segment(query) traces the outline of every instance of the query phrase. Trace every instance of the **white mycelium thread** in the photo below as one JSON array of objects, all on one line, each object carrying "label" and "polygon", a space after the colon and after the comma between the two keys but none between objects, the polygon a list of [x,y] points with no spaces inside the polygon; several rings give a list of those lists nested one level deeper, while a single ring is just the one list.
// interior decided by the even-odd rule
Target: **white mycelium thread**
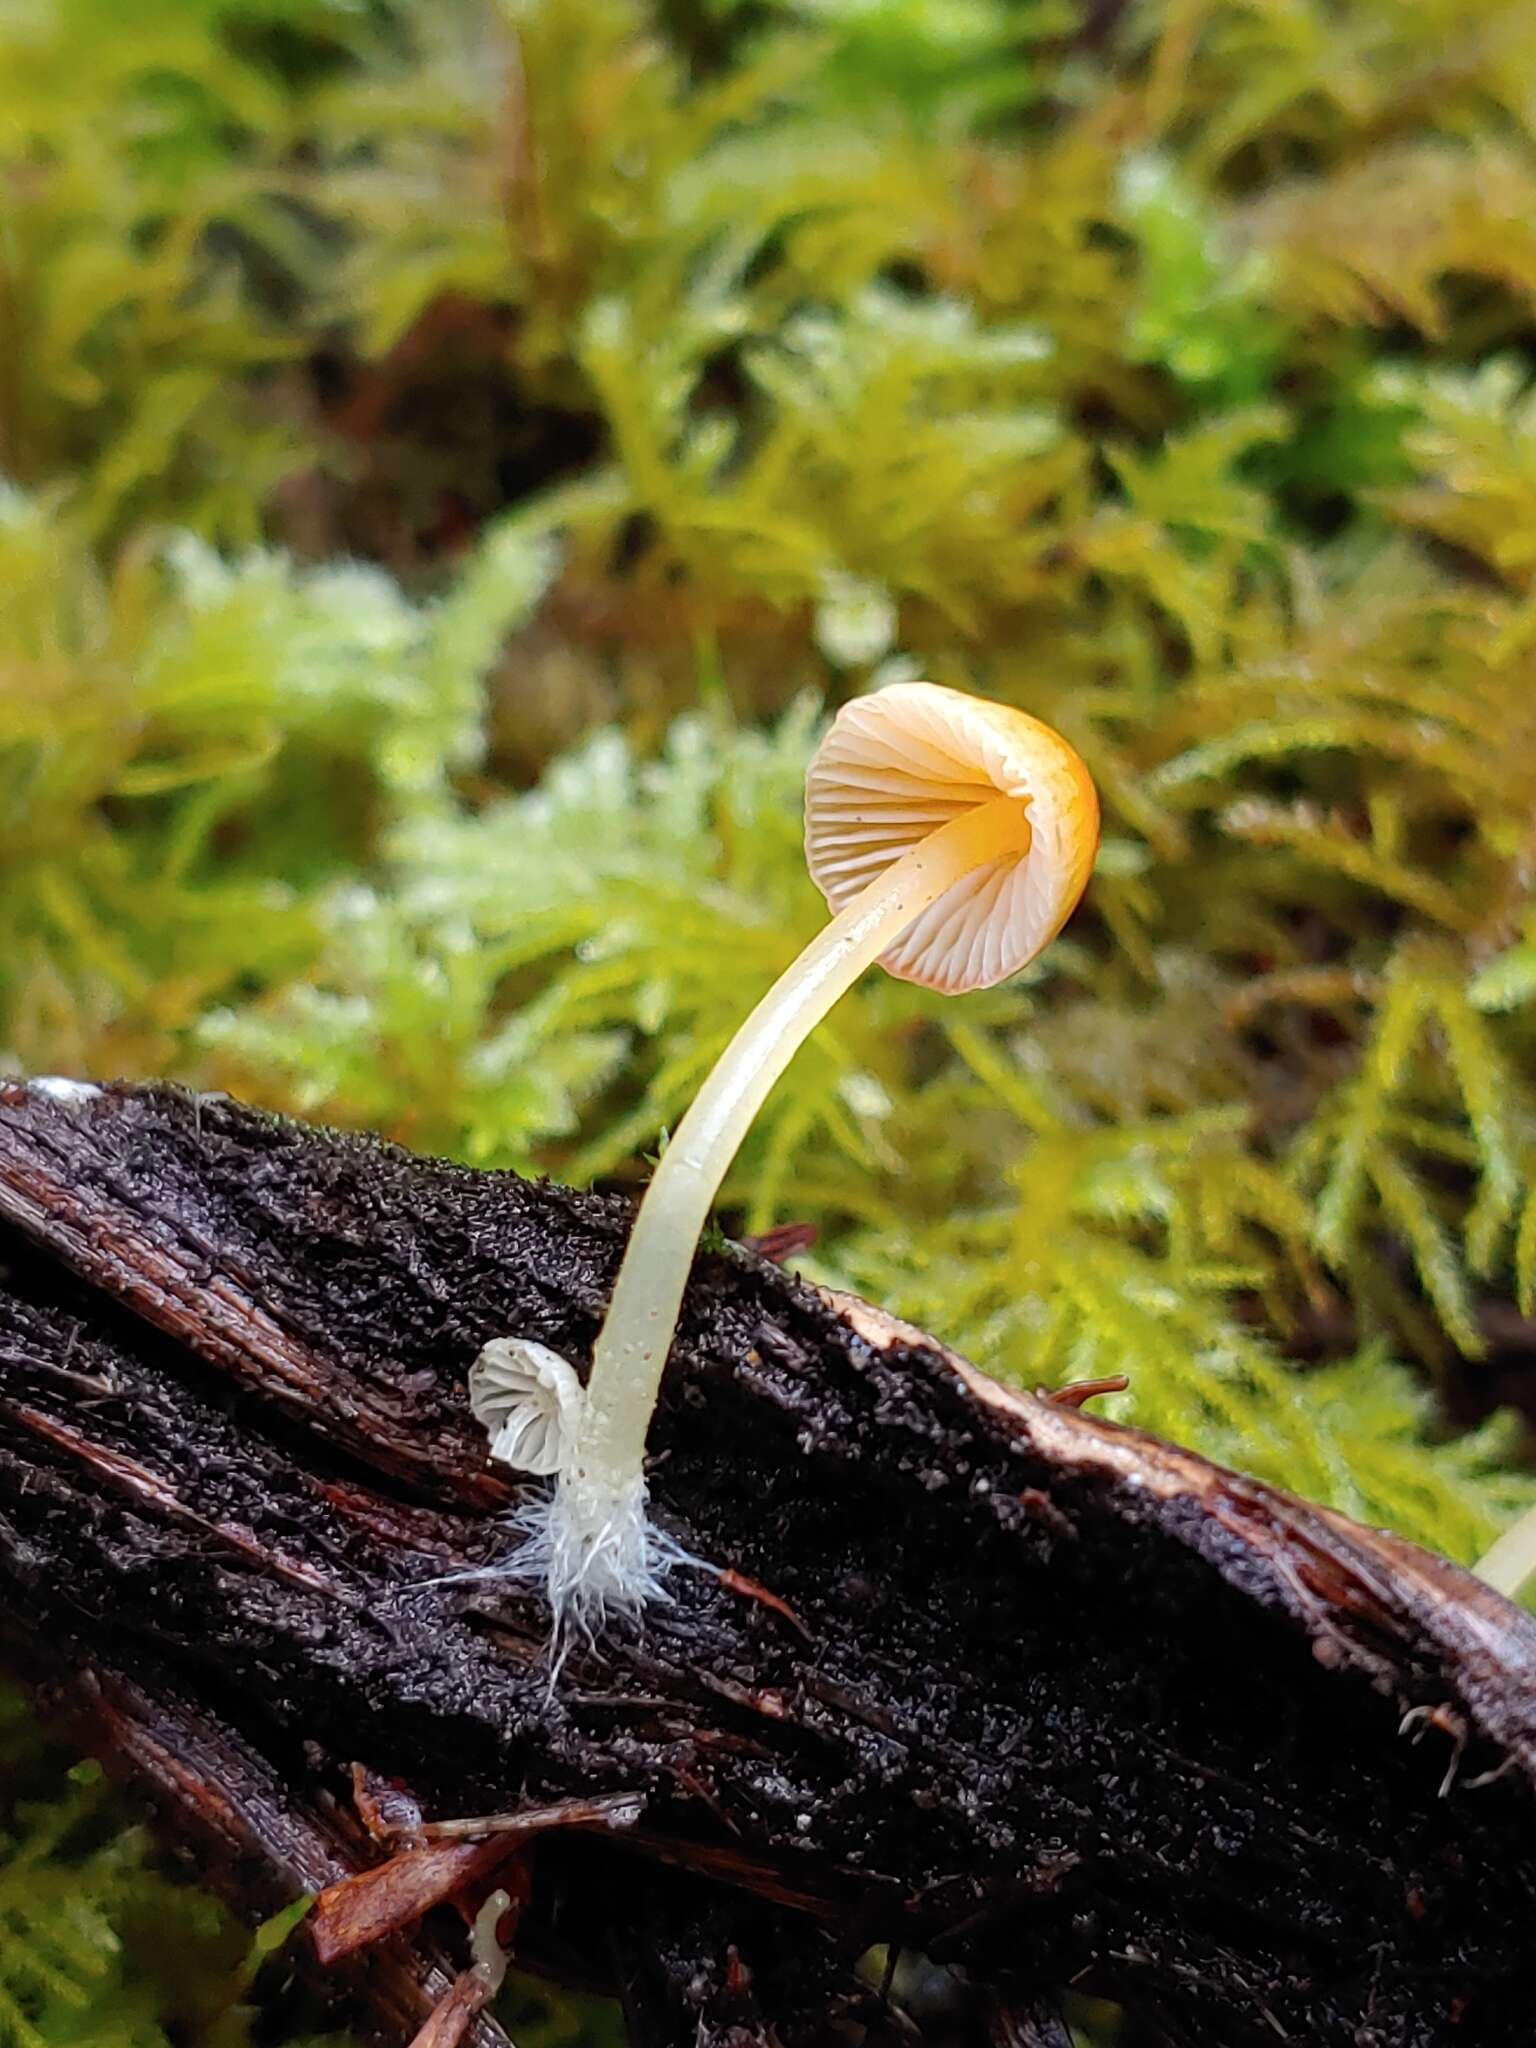
[{"label": "white mycelium thread", "polygon": [[[586,1512],[572,1512],[571,1489],[523,1503],[507,1520],[515,1541],[511,1554],[488,1575],[543,1589],[552,1603],[557,1643],[565,1640],[573,1628],[590,1641],[607,1612],[637,1614],[647,1603],[668,1601],[663,1579],[689,1555],[647,1521],[645,1485],[642,1479],[628,1489],[585,1495]],[[513,1469],[539,1476],[561,1473],[571,1465],[587,1395],[572,1366],[548,1347],[528,1338],[497,1338],[483,1348],[469,1372],[470,1408],[489,1436],[489,1456]]]},{"label": "white mycelium thread", "polygon": [[31,1078],[26,1084],[31,1091],[61,1103],[78,1103],[98,1097],[103,1092],[99,1086],[88,1082],[59,1076],[44,1076]]},{"label": "white mycelium thread", "polygon": [[699,1562],[651,1522],[648,1512],[648,1492],[643,1476],[623,1485],[583,1486],[561,1477],[553,1493],[522,1505],[508,1520],[517,1545],[497,1574],[542,1591],[550,1602],[557,1667],[574,1635],[592,1645],[607,1622],[615,1618],[638,1620],[647,1606],[672,1604],[666,1581],[674,1568]]}]

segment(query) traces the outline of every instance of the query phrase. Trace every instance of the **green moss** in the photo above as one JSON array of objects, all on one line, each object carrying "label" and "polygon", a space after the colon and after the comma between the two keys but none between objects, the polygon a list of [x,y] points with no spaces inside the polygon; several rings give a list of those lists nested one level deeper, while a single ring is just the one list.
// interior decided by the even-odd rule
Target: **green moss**
[{"label": "green moss", "polygon": [[70,1765],[40,1739],[17,1694],[7,1686],[0,1696],[0,2033],[0,2039],[19,2048],[170,2048],[170,2043],[195,2040],[211,2048],[247,2048],[253,2014],[249,1996],[262,1966],[280,1947],[292,1914],[251,1936],[209,1899],[162,1871],[141,1826],[125,1827],[94,1763]]},{"label": "green moss", "polygon": [[[1526,348],[1536,305],[1536,151],[1525,109],[1536,16],[1499,0],[1216,0],[1112,14],[985,0],[785,0],[646,6],[639,0],[171,0],[126,22],[94,0],[56,0],[0,27],[0,1060],[32,1070],[181,1075],[489,1165],[634,1181],[745,1008],[821,917],[798,854],[798,783],[829,702],[915,671],[1014,701],[1059,724],[1088,758],[1104,795],[1107,837],[1084,914],[1024,983],[956,1004],[871,978],[806,1047],[740,1157],[721,1214],[730,1229],[815,1223],[814,1271],[882,1299],[1025,1385],[1129,1369],[1114,1412],[1467,1559],[1536,1491],[1508,1419],[1457,1434],[1447,1416],[1488,1410],[1488,1333],[1536,1311],[1536,418]],[[109,1929],[142,1864],[82,1862]],[[162,2028],[148,1959],[127,2003]]]}]

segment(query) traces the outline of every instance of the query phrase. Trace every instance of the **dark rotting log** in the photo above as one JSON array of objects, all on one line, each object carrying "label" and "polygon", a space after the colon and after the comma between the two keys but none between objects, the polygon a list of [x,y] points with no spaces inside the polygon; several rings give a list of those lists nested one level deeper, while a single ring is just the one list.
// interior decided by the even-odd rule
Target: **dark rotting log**
[{"label": "dark rotting log", "polygon": [[[508,1836],[527,1876],[517,1949],[526,1966],[620,1995],[638,2042],[912,2041],[926,2026],[854,1965],[880,1943],[928,1958],[972,2001],[969,2040],[1052,2041],[1068,1986],[1121,2002],[1148,2037],[1190,2048],[1425,2048],[1527,2040],[1536,2006],[1536,1625],[1464,1572],[1413,1548],[1072,1407],[1008,1392],[921,1333],[729,1246],[700,1254],[651,1439],[657,1517],[706,1567],[678,1575],[674,1603],[572,1655],[552,1686],[540,1602],[493,1576],[514,1488],[488,1468],[463,1385],[480,1344],[515,1331],[585,1358],[625,1239],[626,1203],[434,1162],[162,1087],[70,1091],[0,1085],[0,1609],[14,1650],[73,1729],[150,1792],[168,1835],[252,1914],[388,1861],[418,1812],[438,1843],[476,1840],[440,1823],[572,1806],[589,1824]],[[383,2040],[406,2041],[464,1965],[463,1920],[441,1907],[337,1973]]]}]

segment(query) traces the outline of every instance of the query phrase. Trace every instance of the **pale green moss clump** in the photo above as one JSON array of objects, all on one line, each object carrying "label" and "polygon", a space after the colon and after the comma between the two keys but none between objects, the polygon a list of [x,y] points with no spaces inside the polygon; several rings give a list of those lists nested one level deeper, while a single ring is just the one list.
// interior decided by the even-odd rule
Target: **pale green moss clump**
[{"label": "pale green moss clump", "polygon": [[[652,7],[643,0],[167,0],[149,9],[20,0],[0,33],[0,1064],[42,1074],[169,1074],[486,1164],[639,1184],[741,1020],[823,923],[799,848],[801,780],[827,715],[847,697],[917,675],[1037,714],[1079,751],[1102,794],[1106,835],[1082,915],[1029,973],[960,1002],[869,975],[812,1034],[754,1121],[718,1196],[731,1230],[814,1224],[813,1272],[877,1298],[1024,1386],[1131,1370],[1111,1412],[1470,1561],[1536,1497],[1511,1419],[1449,1423],[1524,1382],[1521,1329],[1536,1307],[1536,427],[1526,342],[1536,315],[1536,156],[1519,82],[1536,68],[1536,10],[1379,1],[1088,10],[1084,29],[1004,0]],[[2,2048],[104,2048],[106,2032],[33,1977],[0,1976]],[[126,1983],[135,2043],[162,2048],[147,1958]],[[5,1864],[58,1868],[44,1825],[17,1811]],[[80,1861],[77,1894],[129,1928],[103,1868]]]}]

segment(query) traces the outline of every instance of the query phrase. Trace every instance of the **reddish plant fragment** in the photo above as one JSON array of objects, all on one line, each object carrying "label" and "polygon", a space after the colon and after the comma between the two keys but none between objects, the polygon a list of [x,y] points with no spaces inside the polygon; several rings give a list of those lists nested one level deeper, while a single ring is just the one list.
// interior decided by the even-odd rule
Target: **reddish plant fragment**
[{"label": "reddish plant fragment", "polygon": [[752,1600],[778,1614],[792,1625],[808,1642],[811,1638],[810,1632],[796,1613],[783,1599],[744,1574],[730,1569],[720,1569],[716,1573],[719,1582],[728,1590]]},{"label": "reddish plant fragment", "polygon": [[1075,1381],[1052,1391],[1042,1391],[1042,1398],[1059,1407],[1081,1410],[1088,1401],[1103,1396],[1126,1391],[1130,1384],[1129,1376],[1122,1374]]},{"label": "reddish plant fragment", "polygon": [[789,1258],[809,1249],[817,1241],[818,1227],[809,1223],[787,1223],[775,1226],[764,1232],[746,1237],[740,1240],[746,1249],[774,1264],[782,1264]]},{"label": "reddish plant fragment", "polygon": [[488,1840],[432,1843],[404,1851],[383,1864],[330,1887],[317,1899],[311,1922],[314,1947],[319,1961],[327,1966],[406,1927],[462,1889],[486,1878],[514,1853],[518,1845],[516,1836],[498,1835]]},{"label": "reddish plant fragment", "polygon": [[486,1975],[478,1967],[471,1967],[460,1974],[413,2039],[410,2048],[458,2048],[471,2023],[490,2001],[493,1990]]},{"label": "reddish plant fragment", "polygon": [[416,1846],[423,1837],[422,1815],[419,1803],[401,1780],[383,1777],[371,1771],[361,1763],[352,1764],[353,1800],[358,1815],[371,1838],[383,1847]]}]

